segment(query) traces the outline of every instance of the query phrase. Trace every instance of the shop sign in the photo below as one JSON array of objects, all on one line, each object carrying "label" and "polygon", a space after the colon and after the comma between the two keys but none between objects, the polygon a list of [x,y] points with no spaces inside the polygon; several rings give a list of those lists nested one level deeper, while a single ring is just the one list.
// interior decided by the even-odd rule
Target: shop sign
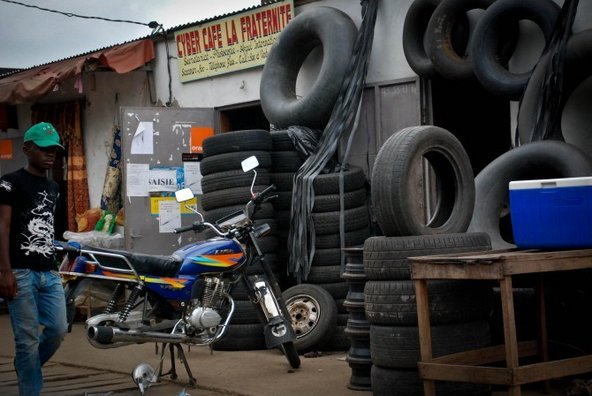
[{"label": "shop sign", "polygon": [[175,39],[178,61],[180,81],[186,82],[214,76],[263,65],[272,46],[279,35],[285,28],[294,15],[294,9],[293,0],[286,0],[258,8],[179,31],[175,32]]}]

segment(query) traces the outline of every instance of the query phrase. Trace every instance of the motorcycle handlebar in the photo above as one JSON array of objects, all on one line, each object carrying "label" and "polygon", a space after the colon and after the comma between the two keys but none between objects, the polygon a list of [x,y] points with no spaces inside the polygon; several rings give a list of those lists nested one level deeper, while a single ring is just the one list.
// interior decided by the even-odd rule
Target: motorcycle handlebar
[{"label": "motorcycle handlebar", "polygon": [[79,254],[81,249],[79,244],[77,243],[78,246],[74,246],[68,243],[67,243],[60,241],[54,240],[54,247],[56,251],[63,252]]},{"label": "motorcycle handlebar", "polygon": [[253,202],[256,204],[260,204],[264,202],[265,202],[266,198],[268,198],[268,195],[276,191],[277,190],[276,186],[272,184],[266,188],[262,191],[256,194],[257,195],[253,198]]},{"label": "motorcycle handlebar", "polygon": [[175,228],[172,232],[176,234],[194,230],[192,231],[200,232],[204,231],[207,227],[204,223],[199,222],[195,222],[191,224],[191,225],[178,228]]}]

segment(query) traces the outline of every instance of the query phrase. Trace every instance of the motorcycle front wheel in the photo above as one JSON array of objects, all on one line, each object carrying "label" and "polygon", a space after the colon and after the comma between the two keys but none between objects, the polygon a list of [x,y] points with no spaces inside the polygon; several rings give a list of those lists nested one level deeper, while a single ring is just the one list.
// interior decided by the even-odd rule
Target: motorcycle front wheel
[{"label": "motorcycle front wheel", "polygon": [[292,368],[299,368],[301,363],[296,347],[292,341],[284,343],[280,345],[281,350],[287,359],[289,363]]}]

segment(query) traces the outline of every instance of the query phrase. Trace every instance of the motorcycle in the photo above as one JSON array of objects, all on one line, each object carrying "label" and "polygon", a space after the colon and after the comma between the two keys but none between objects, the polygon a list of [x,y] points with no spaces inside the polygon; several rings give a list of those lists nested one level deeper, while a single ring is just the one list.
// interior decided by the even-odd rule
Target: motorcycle
[{"label": "motorcycle", "polygon": [[[144,255],[126,251],[78,246],[73,243],[59,243],[56,249],[65,253],[60,269],[65,285],[69,324],[73,322],[76,297],[84,291],[90,281],[104,281],[114,285],[111,297],[103,313],[88,318],[86,322],[86,336],[92,346],[103,349],[148,342],[162,343],[170,346],[172,354],[174,345],[182,355],[181,344],[204,346],[211,346],[224,336],[233,315],[235,306],[231,292],[240,281],[244,285],[263,325],[265,341],[268,348],[280,348],[293,368],[300,367],[300,358],[294,343],[296,336],[277,280],[267,264],[256,240],[271,231],[269,224],[254,224],[252,217],[261,204],[275,197],[273,184],[257,194],[253,191],[258,163],[256,157],[249,157],[242,162],[243,171],[255,173],[251,184],[251,198],[244,208],[213,223],[205,222],[203,216],[186,202],[195,197],[189,188],[175,192],[176,200],[198,216],[198,220],[187,226],[175,229],[173,233],[213,231],[216,236],[207,240],[195,242],[182,247],[169,256]],[[246,275],[246,269],[260,262],[264,272],[260,275]],[[194,384],[183,354],[182,359]],[[117,306],[123,296],[125,301],[122,307]]]}]

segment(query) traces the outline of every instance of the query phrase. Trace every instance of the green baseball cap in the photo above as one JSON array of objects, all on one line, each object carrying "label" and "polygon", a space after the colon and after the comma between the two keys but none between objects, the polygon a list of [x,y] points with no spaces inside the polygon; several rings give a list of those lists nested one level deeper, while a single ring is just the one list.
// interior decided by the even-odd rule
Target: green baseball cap
[{"label": "green baseball cap", "polygon": [[41,122],[30,127],[26,132],[24,136],[24,142],[32,141],[36,145],[40,147],[46,147],[57,146],[63,149],[64,148],[60,143],[60,139],[59,135],[57,131],[52,124],[45,122]]}]

